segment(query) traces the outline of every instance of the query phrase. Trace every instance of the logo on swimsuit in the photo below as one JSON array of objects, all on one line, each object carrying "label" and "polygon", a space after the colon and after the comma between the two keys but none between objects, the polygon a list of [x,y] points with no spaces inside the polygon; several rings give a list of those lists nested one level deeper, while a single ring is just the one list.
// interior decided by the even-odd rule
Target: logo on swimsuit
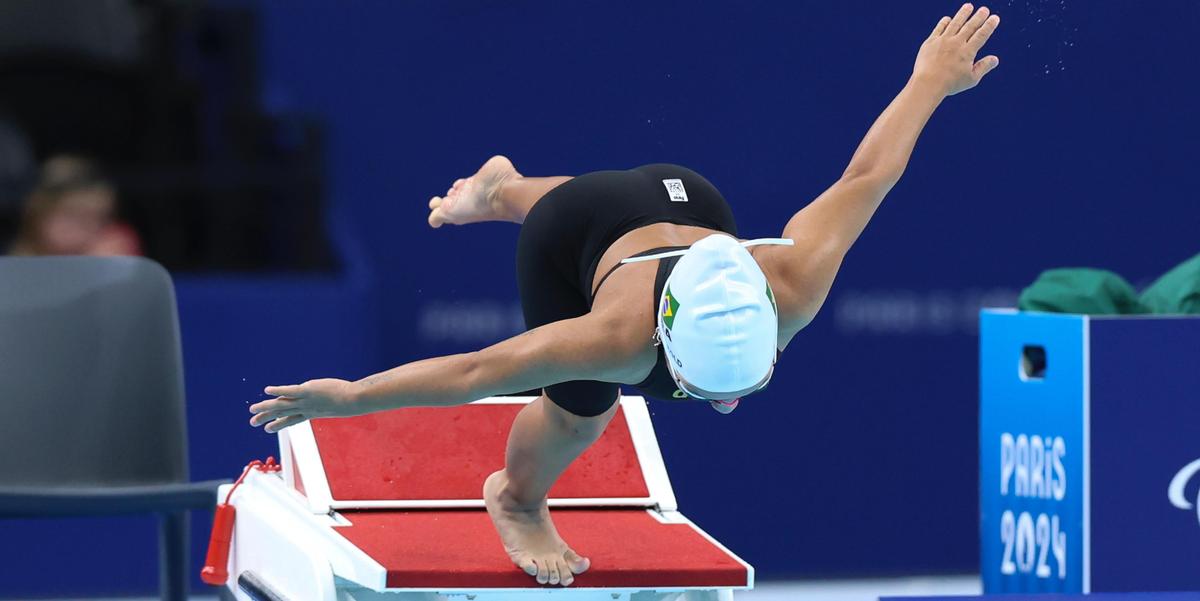
[{"label": "logo on swimsuit", "polygon": [[669,197],[672,202],[688,202],[687,194],[681,179],[663,179],[663,183],[667,190]]},{"label": "logo on swimsuit", "polygon": [[685,399],[690,397],[681,390],[677,389],[672,393],[672,397],[678,399]]},{"label": "logo on swimsuit", "polygon": [[1197,519],[1200,520],[1200,492],[1197,496],[1197,500],[1194,504],[1185,497],[1185,488],[1197,473],[1200,473],[1200,458],[1183,467],[1173,478],[1170,483],[1168,489],[1168,498],[1171,504],[1177,508],[1184,510],[1197,509]]}]

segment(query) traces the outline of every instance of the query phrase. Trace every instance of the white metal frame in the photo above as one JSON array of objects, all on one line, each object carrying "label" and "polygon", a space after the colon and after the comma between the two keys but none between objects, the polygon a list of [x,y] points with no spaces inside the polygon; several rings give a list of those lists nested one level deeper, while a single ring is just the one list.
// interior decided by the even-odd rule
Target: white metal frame
[{"label": "white metal frame", "polygon": [[651,504],[662,511],[675,511],[679,508],[668,475],[645,399],[639,396],[622,396],[621,402],[639,463],[650,495]]},{"label": "white metal frame", "polygon": [[300,424],[285,429],[279,434],[280,455],[291,460],[282,465],[288,486],[295,491],[296,483],[292,481],[293,473],[288,464],[293,466],[301,479],[308,508],[314,514],[328,514],[333,506],[332,494],[310,422],[306,421]]}]

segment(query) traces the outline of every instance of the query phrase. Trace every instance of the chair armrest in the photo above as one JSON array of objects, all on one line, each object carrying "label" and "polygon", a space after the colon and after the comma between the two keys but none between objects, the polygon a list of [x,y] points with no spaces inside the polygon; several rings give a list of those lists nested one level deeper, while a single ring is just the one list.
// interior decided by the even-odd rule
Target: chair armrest
[{"label": "chair armrest", "polygon": [[172,483],[146,485],[79,487],[0,487],[0,517],[11,518],[65,516],[94,516],[211,509],[216,505],[217,487],[229,480],[213,480],[202,482]]}]

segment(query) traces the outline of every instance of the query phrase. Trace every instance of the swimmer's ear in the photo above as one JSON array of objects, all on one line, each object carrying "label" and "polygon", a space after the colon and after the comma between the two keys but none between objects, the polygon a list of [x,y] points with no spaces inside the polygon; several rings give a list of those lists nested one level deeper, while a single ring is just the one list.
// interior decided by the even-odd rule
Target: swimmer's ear
[{"label": "swimmer's ear", "polygon": [[989,55],[975,62],[972,69],[976,82],[980,81],[985,76],[999,65],[999,58],[994,55]]}]

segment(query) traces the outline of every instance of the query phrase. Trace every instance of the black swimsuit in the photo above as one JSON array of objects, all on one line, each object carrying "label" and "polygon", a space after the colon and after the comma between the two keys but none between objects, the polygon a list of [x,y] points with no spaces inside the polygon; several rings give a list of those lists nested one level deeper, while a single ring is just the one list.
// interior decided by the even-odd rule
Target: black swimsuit
[{"label": "black swimsuit", "polygon": [[[697,226],[737,236],[733,214],[720,192],[699,174],[678,165],[656,164],[625,171],[601,171],[576,177],[550,191],[532,207],[521,229],[517,247],[517,279],[527,329],[586,314],[592,306],[591,284],[600,258],[612,243],[629,231],[655,223]],[[579,416],[596,416],[607,410],[618,398],[619,384],[595,381],[572,381],[549,386],[544,391],[554,403]],[[668,372],[660,348],[656,364],[646,379],[634,386],[645,394],[662,399],[688,398],[679,392]],[[660,259],[651,306],[655,308],[667,276],[680,257]],[[648,250],[638,255],[660,253],[673,247]]]}]

